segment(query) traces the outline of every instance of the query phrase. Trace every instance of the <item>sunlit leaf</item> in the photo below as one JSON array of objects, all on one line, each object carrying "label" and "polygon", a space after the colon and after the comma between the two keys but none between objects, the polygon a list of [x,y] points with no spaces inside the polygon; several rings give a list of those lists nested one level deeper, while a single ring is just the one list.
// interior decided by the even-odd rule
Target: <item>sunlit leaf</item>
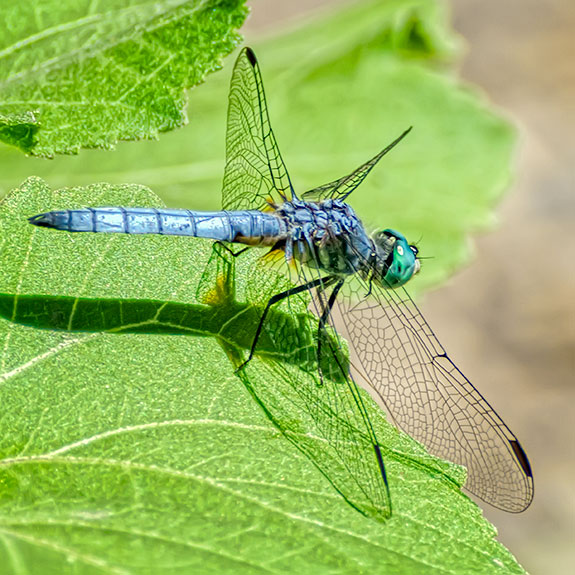
[{"label": "sunlit leaf", "polygon": [[28,2],[5,2],[0,8],[0,19],[3,23],[0,33],[0,140],[20,148],[27,153],[42,156],[76,153],[81,148],[112,148],[118,141],[157,138],[160,133],[186,124],[186,89],[202,82],[209,73],[220,68],[222,58],[238,44],[240,38],[236,31],[247,14],[242,0],[163,0],[158,2],[116,0],[99,3],[70,0],[43,0]]},{"label": "sunlit leaf", "polygon": [[[200,277],[212,254],[209,242],[172,237],[72,234],[33,228],[25,217],[57,206],[65,199],[71,206],[82,205],[90,198],[105,204],[160,206],[159,200],[143,187],[98,185],[85,189],[52,191],[40,180],[32,178],[6,198],[0,208],[0,315],[0,401],[4,409],[0,427],[0,528],[4,563],[30,569],[41,563],[45,572],[72,573],[239,573],[280,572],[523,573],[508,552],[494,540],[494,529],[482,519],[480,509],[458,490],[464,478],[463,470],[430,457],[419,445],[388,424],[377,406],[370,401],[367,406],[382,446],[393,500],[393,517],[382,524],[354,510],[331,486],[341,471],[330,459],[329,447],[321,437],[308,432],[305,438],[308,449],[323,452],[322,471],[275,427],[250,393],[264,389],[267,409],[277,404],[283,414],[282,428],[296,434],[315,425],[298,402],[298,386],[317,386],[312,374],[281,358],[289,377],[278,380],[271,355],[257,357],[240,380],[230,360],[229,347],[241,354],[252,322],[249,318],[226,331],[210,307],[242,304],[253,265],[239,263],[234,287],[211,299]],[[291,326],[278,315],[273,324],[300,334],[301,326]]]}]

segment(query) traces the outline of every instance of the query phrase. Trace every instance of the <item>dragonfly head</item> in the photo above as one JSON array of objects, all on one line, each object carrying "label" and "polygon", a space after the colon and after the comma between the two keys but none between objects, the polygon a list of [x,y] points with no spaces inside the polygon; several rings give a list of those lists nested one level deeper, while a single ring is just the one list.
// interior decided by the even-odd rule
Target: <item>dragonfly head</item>
[{"label": "dragonfly head", "polygon": [[404,236],[395,230],[390,229],[386,229],[376,233],[372,238],[375,250],[375,264],[376,272],[375,276],[384,288],[394,288],[402,286],[414,276],[420,269],[420,263],[417,257],[418,253],[417,246],[409,244]]}]

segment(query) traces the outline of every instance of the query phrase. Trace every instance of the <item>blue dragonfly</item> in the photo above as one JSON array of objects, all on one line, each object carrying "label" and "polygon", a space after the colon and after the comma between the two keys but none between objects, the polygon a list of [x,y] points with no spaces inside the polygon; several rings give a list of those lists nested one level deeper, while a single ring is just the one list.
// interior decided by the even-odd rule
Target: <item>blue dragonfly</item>
[{"label": "blue dragonfly", "polygon": [[[362,397],[347,364],[341,360],[342,345],[336,330],[334,311],[344,316],[339,328],[353,346],[352,362],[398,427],[425,445],[432,454],[465,466],[468,471],[467,489],[481,499],[508,512],[522,512],[533,499],[533,478],[528,458],[515,435],[473,385],[453,363],[403,286],[421,269],[417,248],[396,230],[384,229],[369,235],[347,199],[380,160],[408,134],[411,128],[352,173],[298,196],[293,187],[270,125],[261,74],[254,52],[248,47],[239,54],[232,76],[229,100],[222,212],[202,212],[187,210],[120,207],[100,207],[47,212],[28,218],[31,224],[71,232],[178,235],[212,239],[224,245],[241,244],[243,252],[250,247],[268,248],[265,260],[279,259],[289,272],[290,286],[272,297],[263,308],[251,348],[238,369],[241,374],[258,350],[258,342],[272,306],[306,294],[317,317],[316,368],[320,376],[312,386],[296,390],[341,470],[331,475],[323,448],[315,449],[302,433],[289,433],[263,387],[254,392],[269,417],[319,467],[346,500],[364,514],[382,520],[391,515],[391,501],[382,451]],[[339,384],[322,371],[326,356],[340,373]],[[276,368],[270,377],[290,378],[289,372]]]}]

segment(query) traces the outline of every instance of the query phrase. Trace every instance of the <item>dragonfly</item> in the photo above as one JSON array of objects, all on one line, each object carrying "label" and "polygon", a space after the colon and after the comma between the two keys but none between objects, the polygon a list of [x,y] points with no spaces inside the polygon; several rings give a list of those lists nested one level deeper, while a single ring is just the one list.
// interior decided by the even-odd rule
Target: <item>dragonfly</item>
[{"label": "dragonfly", "polygon": [[[528,457],[515,435],[463,373],[455,366],[403,286],[421,270],[418,248],[395,229],[382,229],[370,235],[347,200],[379,161],[408,135],[410,128],[368,161],[349,174],[300,195],[296,194],[272,131],[260,68],[253,50],[244,47],[237,59],[232,75],[229,99],[222,211],[209,212],[161,208],[99,207],[45,212],[28,218],[33,225],[71,232],[178,235],[212,239],[221,245],[240,244],[235,256],[250,248],[267,248],[266,257],[260,259],[262,267],[274,258],[289,269],[289,287],[271,296],[263,308],[247,358],[237,367],[240,374],[258,353],[258,344],[271,309],[278,304],[308,294],[317,320],[316,360],[318,379],[296,390],[323,438],[326,448],[313,448],[305,433],[289,433],[290,440],[317,464],[341,495],[361,513],[383,521],[391,516],[391,498],[384,460],[385,447],[378,441],[364,397],[348,364],[340,360],[342,345],[339,332],[348,339],[354,354],[352,362],[396,425],[423,444],[431,454],[468,468],[466,489],[489,504],[509,512],[521,512],[531,504],[534,491],[533,477]],[[285,424],[262,387],[254,389],[258,400],[272,421],[285,433]],[[340,373],[339,384],[323,373],[326,356]],[[338,472],[330,475],[327,450],[338,463]],[[290,373],[277,368],[269,376],[290,380]],[[343,316],[342,327],[334,321],[336,307]],[[318,408],[320,394],[329,407]],[[328,330],[336,339],[324,337]]]}]

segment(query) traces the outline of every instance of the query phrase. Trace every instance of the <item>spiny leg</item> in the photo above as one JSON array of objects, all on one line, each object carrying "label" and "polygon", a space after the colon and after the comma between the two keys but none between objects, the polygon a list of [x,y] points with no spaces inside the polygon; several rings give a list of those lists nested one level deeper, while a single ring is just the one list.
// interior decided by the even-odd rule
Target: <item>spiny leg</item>
[{"label": "spiny leg", "polygon": [[250,245],[243,248],[236,252],[234,252],[232,248],[226,243],[222,241],[219,240],[214,243],[225,249],[228,252],[234,257],[237,257],[249,249],[250,249]]},{"label": "spiny leg", "polygon": [[260,319],[251,347],[248,359],[239,366],[236,371],[241,370],[253,357],[265,320],[271,306],[290,296],[312,289],[321,285],[332,278],[319,278],[298,286],[287,290],[271,297],[268,301]]},{"label": "spiny leg", "polygon": [[[317,351],[317,363],[320,380],[320,384],[323,384],[323,373],[321,367],[321,361],[322,333],[327,333],[325,327],[338,294],[345,281],[340,279],[336,284],[331,293],[326,306],[323,305],[322,296],[321,292],[322,292],[338,278],[332,277],[323,285],[319,294],[320,302],[322,309],[322,314],[318,323],[318,332],[317,340],[318,338]],[[336,356],[334,355],[336,361],[338,361]]]}]

